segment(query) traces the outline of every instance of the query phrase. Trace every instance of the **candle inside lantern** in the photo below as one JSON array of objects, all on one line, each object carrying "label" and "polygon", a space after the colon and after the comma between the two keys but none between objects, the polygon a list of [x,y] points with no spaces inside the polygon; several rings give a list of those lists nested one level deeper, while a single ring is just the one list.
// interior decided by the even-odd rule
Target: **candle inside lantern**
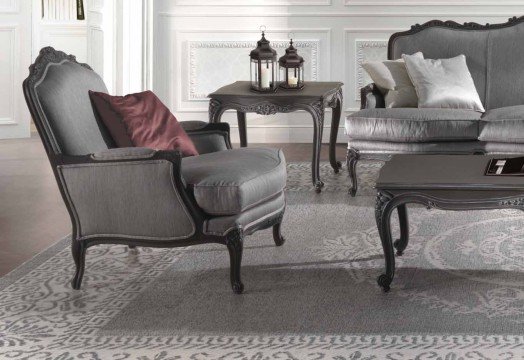
[{"label": "candle inside lantern", "polygon": [[271,73],[270,69],[265,66],[262,66],[261,71],[261,77],[260,75],[261,82],[261,88],[268,88],[270,87]]},{"label": "candle inside lantern", "polygon": [[293,86],[297,86],[298,84],[298,78],[294,76],[290,76],[289,78],[288,76],[288,85]]}]

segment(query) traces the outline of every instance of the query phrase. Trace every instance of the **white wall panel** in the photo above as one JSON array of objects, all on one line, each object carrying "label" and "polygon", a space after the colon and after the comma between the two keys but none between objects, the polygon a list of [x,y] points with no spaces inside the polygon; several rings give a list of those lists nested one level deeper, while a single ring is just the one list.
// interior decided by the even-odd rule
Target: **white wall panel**
[{"label": "white wall panel", "polygon": [[19,12],[19,1],[21,0],[0,0],[0,13],[15,13]]},{"label": "white wall panel", "polygon": [[21,85],[23,80],[27,75],[31,57],[31,3],[20,0],[0,0],[0,116],[0,139],[30,137],[30,116],[25,103]]},{"label": "white wall panel", "polygon": [[18,119],[16,119],[15,109],[17,101],[16,98],[19,92],[16,87],[19,78],[17,72],[19,68],[18,63],[18,51],[17,47],[18,41],[18,26],[14,25],[0,25],[0,46],[2,46],[2,50],[0,53],[0,82],[2,85],[0,88],[0,125],[13,125],[18,123]]},{"label": "white wall panel", "polygon": [[[281,54],[285,46],[288,32],[293,32],[298,43],[302,44],[298,51],[306,58],[306,73],[311,80],[344,82],[344,109],[346,114],[356,110],[360,105],[360,88],[369,82],[369,78],[360,65],[363,61],[385,59],[387,54],[387,41],[392,33],[409,29],[411,25],[435,19],[485,23],[505,22],[509,16],[524,16],[524,0],[468,0],[462,1],[446,0],[220,0],[154,0],[154,37],[153,60],[154,66],[153,89],[181,120],[199,119],[207,121],[207,103],[206,94],[227,83],[237,80],[247,80],[249,76],[249,53],[260,36],[258,29],[261,24],[267,27],[267,37]],[[310,142],[312,135],[312,125],[307,113],[297,113],[262,117],[255,114],[248,114],[248,133],[250,142],[265,142],[284,141]],[[226,113],[223,118],[236,128],[235,113]],[[324,134],[327,139],[330,116],[329,112],[326,117]],[[345,136],[339,131],[339,142],[345,142]],[[237,139],[234,129],[233,140]]]}]

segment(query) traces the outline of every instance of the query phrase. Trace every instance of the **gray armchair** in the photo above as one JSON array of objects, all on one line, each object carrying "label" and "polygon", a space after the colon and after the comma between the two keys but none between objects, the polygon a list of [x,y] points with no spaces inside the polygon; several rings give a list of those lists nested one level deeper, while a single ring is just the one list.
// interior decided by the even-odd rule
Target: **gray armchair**
[{"label": "gray armchair", "polygon": [[84,272],[86,251],[89,247],[99,244],[125,244],[129,246],[174,247],[210,243],[226,244],[230,258],[230,280],[234,293],[241,293],[244,289],[240,276],[244,237],[258,230],[273,227],[273,239],[278,247],[285,242],[280,231],[285,205],[286,164],[282,151],[278,149],[231,149],[228,125],[199,122],[182,123],[201,155],[184,159],[178,151],[157,151],[145,148],[116,148],[107,131],[94,115],[87,90],[107,91],[101,79],[88,65],[77,63],[74,57],[49,47],[42,49],[23,85],[26,101],[44,145],[72,222],[72,251],[76,271],[71,283],[74,289],[80,288]]}]

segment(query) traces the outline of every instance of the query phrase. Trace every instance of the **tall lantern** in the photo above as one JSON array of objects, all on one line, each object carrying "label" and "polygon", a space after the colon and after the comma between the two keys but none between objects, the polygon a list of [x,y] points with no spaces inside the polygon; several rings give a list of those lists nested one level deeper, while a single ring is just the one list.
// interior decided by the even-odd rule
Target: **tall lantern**
[{"label": "tall lantern", "polygon": [[290,44],[286,51],[285,55],[279,59],[280,73],[280,77],[282,81],[279,86],[284,89],[302,89],[304,86],[304,70],[303,72],[304,59],[297,54],[297,49],[293,45],[293,41],[294,40],[290,39]]},{"label": "tall lantern", "polygon": [[257,48],[251,51],[250,55],[251,67],[250,73],[251,85],[251,90],[259,92],[272,92],[276,91],[278,84],[278,71],[276,66],[277,56],[277,52],[270,46],[270,42],[265,37],[265,26],[261,26],[260,30],[262,31],[262,38],[257,43]]}]

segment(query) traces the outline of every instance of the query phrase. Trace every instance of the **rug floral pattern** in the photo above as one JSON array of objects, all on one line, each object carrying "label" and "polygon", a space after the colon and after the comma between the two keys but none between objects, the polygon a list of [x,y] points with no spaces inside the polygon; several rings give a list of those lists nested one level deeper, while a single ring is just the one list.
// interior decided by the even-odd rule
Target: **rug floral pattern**
[{"label": "rug floral pattern", "polygon": [[[362,334],[326,334],[252,335],[224,334],[219,336],[211,334],[171,336],[148,334],[107,334],[101,330],[169,269],[177,265],[186,249],[149,249],[131,250],[124,246],[99,246],[88,249],[86,279],[82,289],[74,292],[69,285],[73,268],[67,239],[60,250],[48,255],[43,255],[36,265],[25,265],[26,271],[0,286],[0,359],[139,359],[143,360],[194,359],[288,359],[392,359],[524,359],[524,332],[493,335],[479,335],[472,329],[471,334],[406,334],[384,335]],[[444,216],[444,211],[433,210],[425,212],[415,211],[410,218],[410,243],[403,257],[397,258],[397,267],[444,268],[450,279],[464,279],[475,285],[476,292],[467,297],[457,299],[456,292],[445,291],[447,284],[427,285],[433,280],[396,277],[394,285],[394,294],[413,304],[446,313],[481,316],[487,319],[507,318],[524,326],[523,242],[524,228],[521,224],[522,217],[519,211],[498,211],[490,218],[467,224],[455,224],[429,235],[424,232],[433,217]],[[315,256],[329,261],[338,260],[355,283],[368,283],[374,286],[377,273],[383,266],[377,232],[372,225],[322,239],[314,250]],[[313,192],[306,163],[289,164],[288,192],[308,192],[312,196],[323,196]],[[323,163],[321,168],[326,187],[325,191],[347,196],[347,172],[333,174],[328,164]],[[361,196],[362,202],[372,206],[372,188],[380,163],[364,163],[361,168]],[[481,241],[472,241],[471,231],[482,234]],[[490,231],[495,225],[504,231]]]}]

